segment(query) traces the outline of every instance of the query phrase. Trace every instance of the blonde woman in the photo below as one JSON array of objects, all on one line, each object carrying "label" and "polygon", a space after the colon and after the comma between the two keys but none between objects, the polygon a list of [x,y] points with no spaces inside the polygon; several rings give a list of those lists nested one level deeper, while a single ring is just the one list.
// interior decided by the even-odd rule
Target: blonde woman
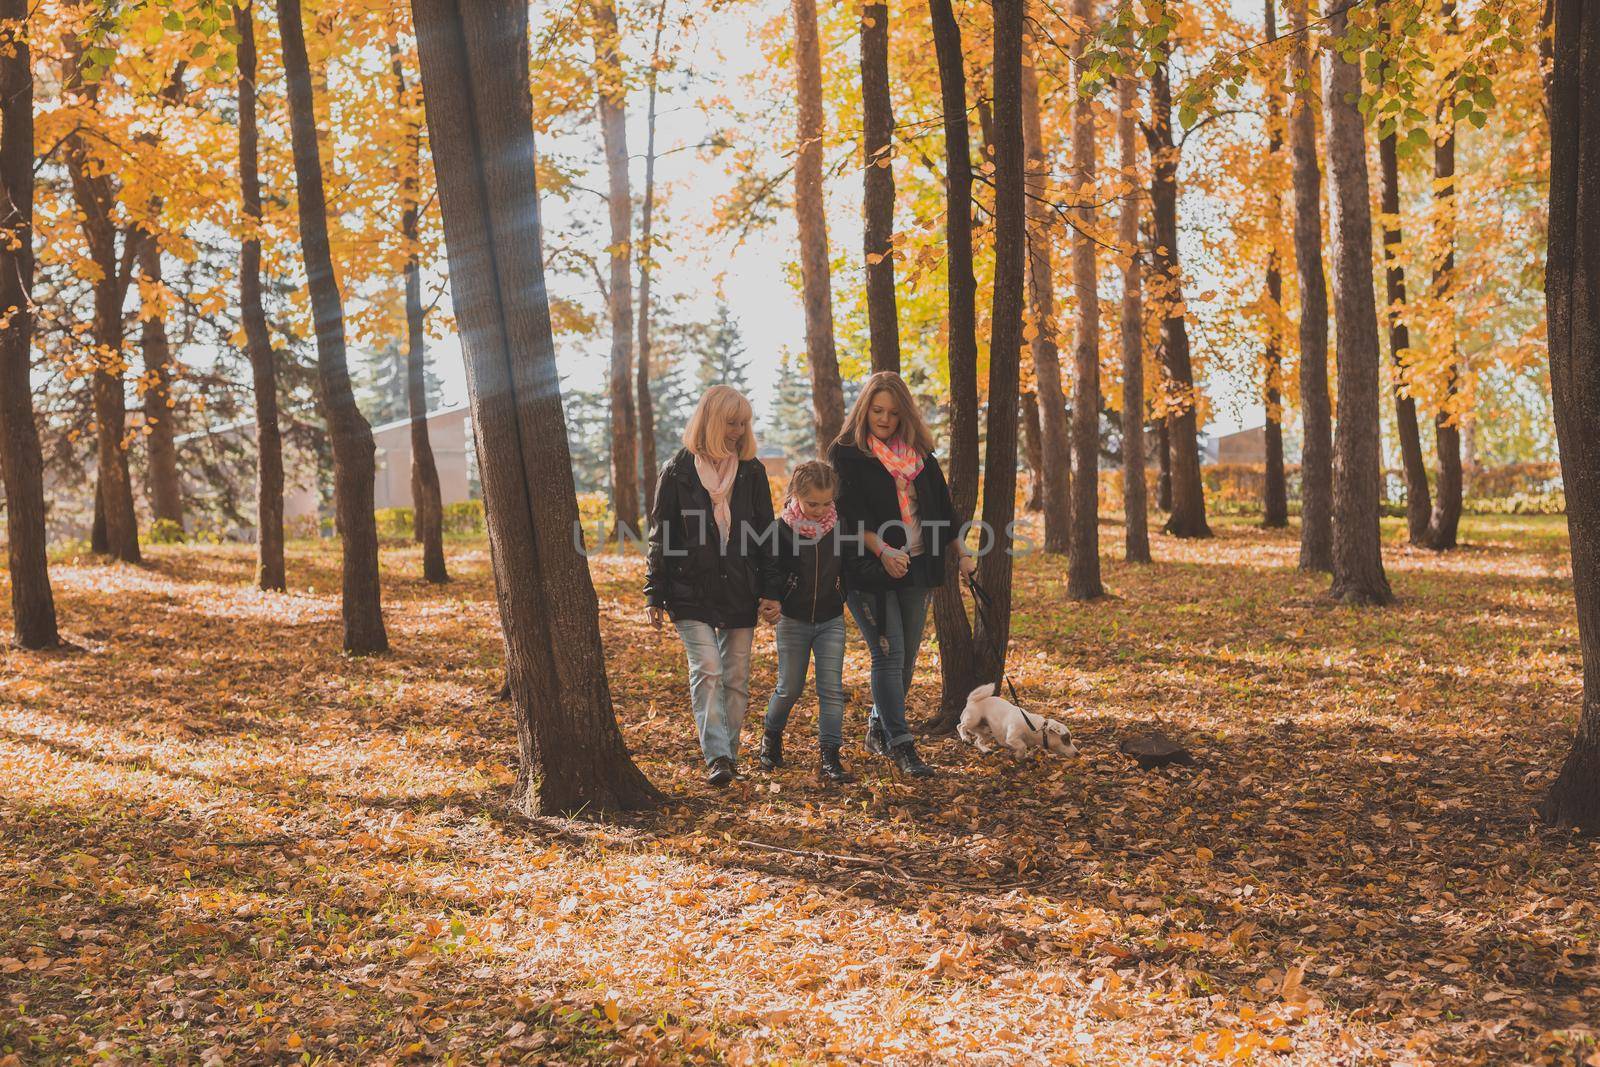
[{"label": "blonde woman", "polygon": [[873,708],[869,717],[867,747],[873,753],[889,756],[904,774],[926,778],[935,772],[919,758],[906,718],[906,695],[911,685],[926,619],[929,591],[943,583],[948,552],[959,552],[961,573],[972,574],[976,562],[955,535],[954,510],[946,480],[935,455],[933,437],[905,382],[893,372],[880,372],[869,378],[829,456],[840,482],[837,503],[840,524],[857,544],[847,575],[848,606],[871,651]]},{"label": "blonde woman", "polygon": [[684,448],[662,468],[651,523],[648,575],[645,590],[649,622],[657,628],[670,616],[687,651],[692,706],[709,783],[725,787],[736,777],[740,732],[749,701],[748,680],[753,633],[759,616],[775,622],[779,605],[771,593],[777,582],[769,539],[774,516],[767,473],[756,457],[751,404],[734,388],[719,384],[708,389],[696,407],[683,436]]}]

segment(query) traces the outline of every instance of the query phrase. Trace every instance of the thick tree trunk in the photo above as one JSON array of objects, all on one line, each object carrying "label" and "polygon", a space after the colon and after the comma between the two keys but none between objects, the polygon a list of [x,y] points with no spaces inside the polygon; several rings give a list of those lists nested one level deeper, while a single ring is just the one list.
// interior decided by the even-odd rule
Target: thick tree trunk
[{"label": "thick tree trunk", "polygon": [[1011,610],[1013,528],[1017,465],[1017,404],[1010,402],[1019,385],[1027,237],[1025,211],[1025,151],[1022,108],[1022,44],[1025,0],[993,0],[994,31],[993,48],[994,93],[995,265],[982,519],[988,551],[979,561],[978,578],[992,602],[988,615],[980,618],[976,640],[978,679],[998,681],[1004,671]]},{"label": "thick tree trunk", "polygon": [[1158,473],[1157,484],[1157,506],[1159,510],[1170,513],[1172,506],[1171,454],[1169,426],[1167,419],[1163,419],[1158,422],[1157,435]]},{"label": "thick tree trunk", "polygon": [[862,6],[860,22],[864,165],[863,229],[866,270],[866,295],[873,371],[900,371],[900,353],[892,245],[895,197],[893,170],[893,124],[888,75],[888,4],[870,1]]},{"label": "thick tree trunk", "polygon": [[795,203],[799,237],[807,354],[812,383],[814,411],[819,455],[826,455],[841,429],[845,415],[843,395],[835,344],[829,255],[823,187],[824,120],[819,36],[815,0],[791,0],[791,15],[794,24],[799,145],[795,167],[796,197]]},{"label": "thick tree trunk", "polygon": [[[142,400],[145,423],[149,429],[145,436],[149,501],[154,519],[171,521],[183,529],[184,517],[173,422],[174,399],[171,392],[172,366],[170,346],[163,315],[159,312],[145,318],[141,325],[141,347],[145,372],[145,388]],[[158,242],[147,236],[141,243],[141,270],[148,282],[159,286],[163,280],[161,251]]]},{"label": "thick tree trunk", "polygon": [[1409,328],[1405,320],[1406,292],[1404,273],[1400,258],[1402,235],[1400,220],[1397,133],[1392,131],[1379,142],[1382,227],[1386,282],[1387,317],[1394,382],[1393,386],[1395,413],[1407,494],[1407,522],[1409,542],[1417,546],[1425,543],[1431,506],[1426,467],[1422,454],[1415,401],[1410,392],[1407,357],[1410,347]]},{"label": "thick tree trunk", "polygon": [[1322,249],[1321,176],[1318,161],[1315,116],[1316,95],[1308,39],[1308,0],[1288,0],[1288,11],[1296,42],[1290,54],[1291,83],[1296,86],[1289,125],[1294,199],[1294,243],[1301,312],[1299,330],[1302,429],[1300,569],[1310,571],[1332,571],[1332,419],[1327,366],[1329,321]]},{"label": "thick tree trunk", "polygon": [[1037,394],[1024,390],[1021,396],[1020,426],[1022,455],[1022,461],[1028,472],[1027,494],[1024,508],[1031,513],[1043,512],[1043,478],[1042,423]]},{"label": "thick tree trunk", "polygon": [[347,368],[343,310],[331,259],[311,84],[299,0],[276,0],[289,100],[301,240],[315,322],[320,394],[333,454],[336,522],[343,543],[342,601],[345,651],[358,654],[386,652],[388,644],[381,608],[377,539],[374,516],[375,448],[370,426],[356,405]]},{"label": "thick tree trunk", "polygon": [[660,54],[667,0],[657,0],[655,33],[647,84],[645,175],[638,254],[639,291],[636,386],[640,481],[644,504],[643,515],[653,514],[657,479],[657,461],[651,363],[651,324],[652,304],[651,281],[654,251],[653,236],[653,214],[655,186],[657,97]]},{"label": "thick tree trunk", "polygon": [[1546,274],[1547,317],[1554,410],[1567,503],[1579,637],[1583,668],[1583,704],[1573,746],[1539,811],[1545,822],[1600,834],[1600,9],[1581,0],[1555,0],[1554,71],[1551,80],[1551,168],[1548,254]]},{"label": "thick tree trunk", "polygon": [[[1425,544],[1436,551],[1457,547],[1459,524],[1463,507],[1463,482],[1460,415],[1453,407],[1459,386],[1460,362],[1452,302],[1455,261],[1456,163],[1455,123],[1446,109],[1447,134],[1434,148],[1434,190],[1445,250],[1433,277],[1435,297],[1452,318],[1440,341],[1448,345],[1446,400],[1435,417],[1436,451],[1439,465],[1437,495],[1431,514],[1426,519]],[[1455,6],[1452,0],[1446,0],[1444,12],[1452,29],[1455,22]]]},{"label": "thick tree trunk", "polygon": [[1159,58],[1152,82],[1152,127],[1149,133],[1152,162],[1153,270],[1166,310],[1162,328],[1162,348],[1170,390],[1176,392],[1175,408],[1166,415],[1171,489],[1171,508],[1164,530],[1175,537],[1204,538],[1212,536],[1206,517],[1197,435],[1196,401],[1178,255],[1177,186],[1178,149],[1174,142],[1171,120],[1172,104],[1167,55]]},{"label": "thick tree trunk", "polygon": [[[1061,374],[1055,317],[1052,251],[1053,216],[1049,186],[1050,164],[1043,140],[1038,84],[1030,47],[1025,40],[1022,73],[1023,133],[1027,158],[1028,292],[1034,334],[1030,343],[1036,386],[1035,411],[1024,411],[1030,421],[1024,425],[1028,459],[1044,516],[1044,552],[1065,555],[1070,551],[1072,531],[1072,441]],[[1030,424],[1037,413],[1037,428]]]},{"label": "thick tree trunk", "polygon": [[[1271,241],[1266,272],[1266,291],[1269,320],[1263,362],[1263,377],[1265,468],[1263,490],[1263,527],[1283,528],[1288,526],[1287,488],[1284,461],[1282,422],[1282,338],[1280,329],[1282,301],[1282,274],[1279,254],[1282,212],[1282,200],[1274,173],[1269,196],[1268,233]],[[1268,159],[1275,171],[1283,148],[1282,77],[1275,68],[1268,77],[1267,93]],[[1264,16],[1265,37],[1269,43],[1277,40],[1276,21],[1276,0],[1266,0]]]},{"label": "thick tree trunk", "polygon": [[632,282],[632,200],[626,132],[626,95],[616,8],[612,0],[591,0],[599,110],[608,176],[607,196],[610,228],[608,302],[611,336],[609,392],[610,396],[612,469],[612,506],[616,524],[614,535],[619,542],[639,532],[637,441],[633,372],[634,312]]},{"label": "thick tree trunk", "polygon": [[419,221],[421,121],[411,116],[402,58],[397,47],[391,56],[401,110],[407,113],[407,162],[401,178],[402,199],[401,230],[408,250],[405,271],[405,301],[407,328],[407,392],[411,450],[411,483],[415,540],[423,545],[424,580],[435,584],[449,581],[442,541],[442,500],[440,480],[429,434],[427,412],[425,310],[422,299]]},{"label": "thick tree trunk", "polygon": [[0,314],[5,321],[0,333],[0,468],[4,479],[14,644],[27,649],[47,649],[60,644],[48,567],[46,521],[41,450],[33,411],[31,377],[34,168],[33,80],[27,26],[29,7],[27,0],[0,0],[0,19],[7,27],[0,35],[0,217],[0,226],[12,239],[0,243]]},{"label": "thick tree trunk", "polygon": [[234,6],[234,21],[239,34],[237,91],[242,201],[245,229],[241,244],[240,279],[241,317],[252,374],[256,422],[257,462],[257,586],[268,591],[286,591],[284,552],[284,478],[278,410],[276,359],[262,302],[260,222],[262,217],[258,165],[259,139],[256,115],[256,56],[252,8]]},{"label": "thick tree trunk", "polygon": [[[1331,234],[1334,251],[1334,303],[1338,327],[1336,348],[1339,414],[1334,443],[1333,581],[1329,595],[1347,603],[1381,605],[1394,599],[1383,569],[1380,532],[1379,341],[1373,278],[1372,230],[1364,119],[1357,105],[1362,89],[1359,52],[1352,61],[1331,44],[1326,57],[1324,105],[1328,144]],[[1325,12],[1329,32],[1335,43],[1347,33],[1348,17],[1345,0],[1328,0]]]},{"label": "thick tree trunk", "polygon": [[[946,155],[946,231],[948,330],[947,354],[950,391],[949,483],[958,530],[972,519],[978,495],[979,454],[976,316],[976,285],[973,266],[971,198],[972,174],[965,77],[960,31],[950,0],[929,0],[930,19],[939,70]],[[970,692],[977,684],[975,638],[951,560],[945,582],[933,594],[933,608],[940,651],[941,681],[940,712],[927,727],[940,733],[953,730]]]},{"label": "thick tree trunk", "polygon": [[648,807],[661,797],[632,763],[613,713],[599,626],[598,602],[586,561],[573,537],[578,512],[544,279],[532,127],[527,7],[519,4],[486,4],[460,0],[414,0],[425,104],[434,157],[453,162],[436,170],[453,296],[463,339],[485,502],[521,755],[518,794],[531,808],[549,812],[607,811]]},{"label": "thick tree trunk", "polygon": [[1119,218],[1118,241],[1129,255],[1123,270],[1123,294],[1120,323],[1123,379],[1122,412],[1125,555],[1128,562],[1151,563],[1148,529],[1144,420],[1145,414],[1142,291],[1137,170],[1136,111],[1137,104],[1133,79],[1124,75],[1118,82],[1118,130],[1123,176],[1131,186],[1122,203]]},{"label": "thick tree trunk", "polygon": [[1092,32],[1095,0],[1073,0],[1075,34],[1070,49],[1074,79],[1072,142],[1073,195],[1076,223],[1072,235],[1072,261],[1076,311],[1074,345],[1073,424],[1071,428],[1074,479],[1071,486],[1071,527],[1067,595],[1071,600],[1088,600],[1103,596],[1098,542],[1100,369],[1099,362],[1100,323],[1095,244],[1089,235],[1094,225],[1093,203],[1096,172],[1095,127],[1092,96],[1082,87],[1090,75],[1083,58],[1087,39]]}]

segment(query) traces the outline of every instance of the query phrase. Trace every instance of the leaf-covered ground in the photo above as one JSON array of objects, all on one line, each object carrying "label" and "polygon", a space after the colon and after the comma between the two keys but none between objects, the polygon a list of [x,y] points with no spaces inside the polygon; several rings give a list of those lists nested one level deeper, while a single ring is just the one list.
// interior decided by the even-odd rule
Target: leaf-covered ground
[{"label": "leaf-covered ground", "polygon": [[[508,804],[516,746],[508,706],[497,703],[500,641],[483,545],[452,545],[453,584],[428,588],[413,548],[385,548],[385,597],[393,654],[354,661],[339,654],[336,555],[328,546],[295,545],[289,596],[249,591],[249,549],[157,548],[145,569],[69,561],[53,569],[63,622],[78,654],[3,653],[0,706],[0,1064],[85,1060],[194,1062],[789,1061],[1432,1063],[1593,1062],[1600,1004],[1600,845],[1541,830],[1531,812],[1566,746],[1578,702],[1578,654],[1561,520],[1469,520],[1466,549],[1440,558],[1389,542],[1388,569],[1402,602],[1386,612],[1335,607],[1320,598],[1326,580],[1297,574],[1294,536],[1226,522],[1207,544],[1156,539],[1157,566],[1106,565],[1111,601],[1070,605],[1061,564],[1038,555],[1020,563],[1013,675],[1028,704],[1069,721],[1084,758],[1023,764],[940,740],[925,749],[943,774],[927,786],[899,782],[861,752],[867,658],[852,642],[847,759],[864,777],[853,787],[825,789],[813,777],[815,704],[803,702],[790,726],[791,767],[717,793],[701,781],[678,643],[640,618],[638,559],[596,559],[614,696],[631,748],[673,805],[625,824],[525,819]],[[1202,757],[1202,768],[1141,773],[1115,750],[1124,730],[1158,720]],[[754,690],[759,703],[773,682],[772,631],[758,636]],[[930,712],[937,675],[931,649],[913,705]],[[1105,527],[1106,553],[1120,557],[1120,527]]]}]

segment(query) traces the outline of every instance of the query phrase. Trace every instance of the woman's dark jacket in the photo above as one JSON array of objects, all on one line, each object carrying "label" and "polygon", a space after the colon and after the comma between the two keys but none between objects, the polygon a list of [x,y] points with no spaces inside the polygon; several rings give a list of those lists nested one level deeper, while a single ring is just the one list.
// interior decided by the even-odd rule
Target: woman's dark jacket
[{"label": "woman's dark jacket", "polygon": [[739,461],[730,497],[731,531],[725,551],[720,544],[712,499],[700,481],[692,452],[683,448],[661,471],[651,522],[646,596],[651,607],[666,608],[674,622],[689,620],[704,622],[717,628],[751,628],[756,625],[759,599],[778,585],[772,553],[774,517],[768,477],[762,464],[755,459]]},{"label": "woman's dark jacket", "polygon": [[774,561],[777,586],[768,594],[771,599],[780,599],[783,615],[794,619],[811,623],[826,622],[843,615],[845,593],[841,541],[836,535],[838,527],[816,539],[803,538],[786,522],[779,520]]},{"label": "woman's dark jacket", "polygon": [[840,527],[845,535],[846,577],[852,590],[876,591],[914,586],[933,587],[943,583],[944,561],[955,540],[954,509],[946,479],[935,456],[929,453],[913,483],[925,554],[914,558],[905,576],[893,580],[859,535],[863,531],[877,534],[886,545],[904,550],[909,537],[901,518],[895,479],[875,456],[841,441],[830,449],[829,460],[840,478],[837,506]]}]

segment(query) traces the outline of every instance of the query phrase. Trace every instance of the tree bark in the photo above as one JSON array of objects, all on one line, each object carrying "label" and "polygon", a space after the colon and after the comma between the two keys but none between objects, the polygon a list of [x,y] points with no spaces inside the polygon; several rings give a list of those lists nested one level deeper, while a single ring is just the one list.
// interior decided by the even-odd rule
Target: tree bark
[{"label": "tree bark", "polygon": [[667,0],[657,0],[655,32],[647,84],[645,173],[638,260],[639,292],[636,382],[640,481],[646,517],[653,513],[658,463],[655,436],[654,407],[651,377],[651,278],[654,252],[653,235],[653,214],[655,186],[657,97],[660,54]]},{"label": "tree bark", "polygon": [[841,429],[845,415],[843,394],[835,344],[829,255],[823,187],[824,120],[819,35],[815,0],[791,0],[791,15],[794,23],[799,147],[795,166],[796,210],[799,237],[807,355],[811,375],[818,455],[826,455]]},{"label": "tree bark", "polygon": [[866,269],[866,295],[873,371],[900,371],[900,353],[892,245],[895,198],[893,171],[893,122],[888,79],[888,5],[880,1],[863,4],[860,23],[864,166],[863,232]]},{"label": "tree bark", "polygon": [[599,627],[598,602],[585,558],[575,540],[578,512],[544,278],[532,127],[527,6],[518,4],[487,4],[456,0],[414,0],[425,104],[434,156],[453,163],[436,171],[454,301],[461,327],[486,510],[521,756],[518,795],[529,807],[546,812],[610,811],[648,807],[661,798],[630,759],[613,712]]},{"label": "tree bark", "polygon": [[[1035,411],[1026,411],[1029,422],[1024,424],[1027,451],[1043,513],[1045,553],[1067,555],[1072,543],[1072,442],[1062,378],[1055,318],[1052,243],[1053,219],[1049,185],[1050,165],[1043,140],[1038,83],[1030,46],[1025,38],[1021,81],[1027,188],[1026,201],[1029,296],[1033,333],[1030,343],[1036,387],[1037,436],[1032,431]],[[1037,441],[1037,460],[1032,448]]]},{"label": "tree bark", "polygon": [[1100,395],[1098,274],[1094,242],[1089,235],[1094,223],[1093,201],[1096,172],[1095,124],[1092,98],[1083,86],[1090,73],[1083,59],[1087,39],[1092,32],[1095,0],[1073,0],[1074,38],[1069,50],[1075,82],[1072,133],[1073,194],[1076,222],[1072,235],[1072,259],[1076,312],[1074,347],[1073,424],[1071,428],[1073,466],[1070,513],[1071,527],[1067,595],[1071,600],[1088,600],[1103,596],[1098,540],[1099,436]]},{"label": "tree bark", "polygon": [[41,449],[33,410],[31,377],[34,172],[33,76],[27,26],[30,5],[24,0],[0,0],[0,18],[6,26],[0,37],[0,171],[0,226],[12,239],[0,244],[0,314],[5,321],[0,333],[0,466],[4,479],[14,644],[25,649],[51,649],[60,643],[48,565]]},{"label": "tree bark", "polygon": [[[1460,361],[1452,302],[1455,264],[1456,220],[1456,149],[1455,124],[1450,102],[1441,104],[1441,117],[1446,123],[1446,136],[1434,146],[1434,194],[1446,249],[1434,272],[1433,285],[1437,301],[1450,312],[1450,320],[1442,338],[1449,348],[1446,375],[1446,399],[1435,417],[1435,434],[1438,469],[1437,495],[1431,514],[1427,516],[1423,542],[1433,550],[1447,550],[1457,547],[1459,523],[1463,507],[1463,481],[1460,415],[1453,407],[1459,389]],[[1445,0],[1442,13],[1453,32],[1456,17],[1454,0]]]},{"label": "tree bark", "polygon": [[978,679],[999,681],[1004,669],[1010,624],[1017,460],[1018,405],[1010,401],[1019,388],[1027,236],[1025,214],[1025,152],[1022,109],[1022,43],[1025,0],[993,0],[993,99],[995,206],[995,265],[982,520],[988,549],[978,563],[978,578],[992,602],[987,615],[980,616],[976,639]]},{"label": "tree bark", "polygon": [[[1266,273],[1267,311],[1269,318],[1263,361],[1263,378],[1265,467],[1263,489],[1263,527],[1284,529],[1288,524],[1288,508],[1282,425],[1282,337],[1280,328],[1282,303],[1282,277],[1279,253],[1282,218],[1282,199],[1274,172],[1269,180],[1268,232],[1270,243]],[[1275,173],[1283,146],[1283,128],[1281,75],[1275,67],[1269,75],[1267,91],[1268,160]],[[1270,43],[1277,40],[1275,0],[1265,0],[1264,23],[1266,40]]]},{"label": "tree bark", "polygon": [[[145,436],[149,498],[153,519],[173,522],[182,530],[184,518],[172,413],[175,405],[171,390],[172,366],[170,346],[163,316],[159,313],[144,318],[141,327],[141,347],[146,379],[142,402],[147,432]],[[141,242],[141,270],[148,282],[158,286],[163,282],[161,251],[157,240],[147,236]]]},{"label": "tree bark", "polygon": [[[1373,278],[1372,230],[1364,119],[1357,105],[1362,91],[1361,68],[1331,45],[1327,53],[1324,101],[1328,143],[1331,235],[1334,251],[1334,303],[1338,326],[1336,351],[1339,413],[1334,442],[1333,579],[1330,595],[1346,603],[1380,605],[1393,601],[1382,563],[1379,500],[1381,471],[1379,443],[1379,342]],[[1328,0],[1325,11],[1329,33],[1335,42],[1349,31],[1345,0]]]},{"label": "tree bark", "polygon": [[1172,103],[1167,54],[1158,59],[1152,81],[1152,124],[1149,135],[1153,174],[1151,189],[1154,245],[1152,264],[1166,308],[1162,329],[1162,350],[1166,365],[1168,388],[1180,394],[1169,399],[1177,406],[1166,417],[1170,469],[1171,507],[1164,531],[1181,538],[1206,538],[1212,536],[1206,517],[1198,444],[1196,401],[1178,255],[1177,186],[1178,148],[1174,142],[1171,120]]},{"label": "tree bark", "polygon": [[1393,386],[1396,421],[1406,485],[1408,538],[1412,545],[1422,545],[1426,541],[1431,504],[1427,473],[1422,453],[1415,401],[1410,392],[1406,355],[1410,348],[1409,328],[1405,320],[1406,292],[1403,267],[1399,259],[1402,240],[1399,199],[1397,133],[1392,131],[1379,142],[1381,184],[1380,195],[1387,298],[1387,317],[1394,382]]},{"label": "tree bark", "polygon": [[1171,450],[1168,423],[1166,419],[1161,419],[1158,424],[1157,431],[1158,472],[1157,485],[1157,505],[1159,510],[1170,513],[1172,507]]},{"label": "tree bark", "polygon": [[1554,67],[1551,79],[1551,162],[1549,231],[1545,287],[1554,413],[1567,504],[1579,638],[1583,669],[1583,702],[1573,746],[1539,810],[1546,823],[1600,834],[1600,9],[1579,0],[1555,0]]},{"label": "tree bark", "polygon": [[1118,130],[1123,176],[1130,186],[1120,209],[1118,240],[1129,256],[1123,270],[1123,294],[1120,323],[1123,379],[1122,410],[1125,560],[1134,563],[1151,563],[1148,529],[1144,419],[1145,415],[1142,292],[1135,114],[1137,104],[1133,79],[1124,75],[1118,82]]},{"label": "tree bark", "polygon": [[[950,388],[950,444],[948,477],[958,529],[971,521],[976,506],[979,483],[979,457],[976,313],[976,284],[973,266],[971,149],[961,37],[950,0],[929,0],[930,19],[939,70],[946,155],[946,234],[948,326],[947,357]],[[933,593],[933,608],[940,651],[941,683],[940,711],[927,728],[940,733],[953,730],[971,690],[977,685],[974,635],[951,560],[945,582]]]},{"label": "tree bark", "polygon": [[420,161],[421,123],[411,115],[402,57],[397,47],[392,47],[391,54],[400,107],[408,127],[406,144],[407,158],[401,180],[402,201],[401,230],[408,251],[405,269],[405,301],[407,328],[407,392],[411,453],[411,485],[413,505],[414,539],[423,545],[424,580],[441,585],[449,580],[442,543],[442,503],[441,486],[428,428],[427,409],[425,308],[422,300],[420,226]]},{"label": "tree bark", "polygon": [[267,591],[285,591],[283,471],[281,433],[279,425],[276,359],[262,302],[260,225],[262,216],[259,177],[259,138],[256,114],[256,54],[252,8],[235,5],[232,13],[239,33],[237,90],[242,209],[245,220],[240,262],[240,293],[241,315],[251,369],[256,421],[257,465],[257,587]]},{"label": "tree bark", "polygon": [[1021,396],[1020,424],[1022,461],[1029,473],[1025,509],[1031,513],[1043,512],[1043,478],[1042,422],[1037,393],[1025,389]]},{"label": "tree bark", "polygon": [[599,110],[608,176],[607,196],[610,227],[608,305],[611,333],[609,394],[610,398],[612,469],[612,506],[616,525],[614,538],[636,537],[639,532],[637,438],[633,375],[632,204],[626,131],[626,96],[617,13],[613,0],[591,0]]},{"label": "tree bark", "polygon": [[343,643],[346,652],[363,654],[387,651],[388,643],[381,608],[377,540],[374,512],[375,446],[369,424],[357,407],[348,374],[343,311],[331,257],[311,83],[299,0],[276,0],[289,101],[301,241],[315,322],[320,394],[333,454],[336,521],[343,543],[342,581]]}]

